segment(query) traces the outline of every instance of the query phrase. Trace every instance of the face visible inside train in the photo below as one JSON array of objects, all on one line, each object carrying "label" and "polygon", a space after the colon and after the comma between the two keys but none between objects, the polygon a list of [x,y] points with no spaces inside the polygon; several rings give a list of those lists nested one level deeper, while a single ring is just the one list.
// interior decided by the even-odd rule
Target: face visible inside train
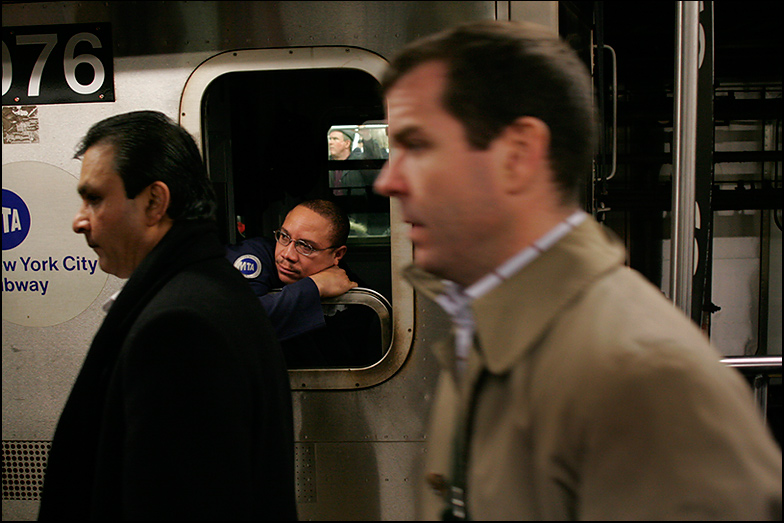
[{"label": "face visible inside train", "polygon": [[[312,275],[338,263],[346,251],[346,246],[333,246],[332,225],[329,219],[304,206],[297,206],[289,212],[280,230],[289,237],[288,244],[284,246],[281,241],[277,242],[275,250],[275,260],[279,278],[285,284],[289,284]],[[314,249],[310,255],[302,254],[297,248],[297,241],[304,242]]]},{"label": "face visible inside train", "polygon": [[328,143],[329,155],[331,159],[342,160],[347,159],[351,153],[352,143],[351,139],[341,131],[336,130],[330,132],[328,136]]}]

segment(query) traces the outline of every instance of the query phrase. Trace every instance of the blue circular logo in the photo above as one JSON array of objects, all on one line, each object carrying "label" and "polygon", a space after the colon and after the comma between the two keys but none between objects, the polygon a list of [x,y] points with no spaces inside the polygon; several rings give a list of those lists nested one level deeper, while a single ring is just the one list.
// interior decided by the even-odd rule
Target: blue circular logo
[{"label": "blue circular logo", "polygon": [[253,279],[258,277],[262,271],[262,266],[258,257],[250,254],[245,254],[236,259],[233,265],[248,279]]},{"label": "blue circular logo", "polygon": [[29,209],[23,200],[15,193],[6,189],[2,189],[2,214],[3,224],[2,247],[3,251],[12,249],[20,245],[26,238],[30,231],[31,219]]}]

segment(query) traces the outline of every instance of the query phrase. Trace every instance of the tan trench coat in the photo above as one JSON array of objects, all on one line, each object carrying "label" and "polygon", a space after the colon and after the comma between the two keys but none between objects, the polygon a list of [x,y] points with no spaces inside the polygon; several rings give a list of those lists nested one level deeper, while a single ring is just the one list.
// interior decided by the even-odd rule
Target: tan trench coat
[{"label": "tan trench coat", "polygon": [[[477,331],[466,374],[458,387],[453,372],[454,350],[450,339],[433,348],[442,368],[431,417],[424,474],[452,482],[454,425],[474,401],[466,491],[468,516],[475,520],[664,519],[781,519],[782,462],[780,449],[766,427],[745,380],[734,370],[725,366],[700,330],[640,274],[624,266],[624,248],[591,218],[587,220],[516,275],[473,303]],[[431,482],[423,481],[418,512],[419,519],[439,519],[446,503]],[[431,298],[439,292],[440,282],[412,266],[406,273],[415,288]]]}]

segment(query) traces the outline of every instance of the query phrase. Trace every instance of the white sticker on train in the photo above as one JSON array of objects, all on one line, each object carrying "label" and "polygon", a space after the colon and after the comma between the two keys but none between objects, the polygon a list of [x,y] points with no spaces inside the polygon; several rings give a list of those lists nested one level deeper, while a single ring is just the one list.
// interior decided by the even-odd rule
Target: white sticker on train
[{"label": "white sticker on train", "polygon": [[99,269],[97,256],[87,245],[83,236],[72,232],[72,222],[80,203],[76,190],[77,180],[75,176],[58,167],[43,162],[15,162],[3,166],[2,175],[3,185],[2,208],[3,224],[2,291],[3,319],[16,324],[33,327],[56,325],[72,319],[88,308],[100,294],[109,276]]}]

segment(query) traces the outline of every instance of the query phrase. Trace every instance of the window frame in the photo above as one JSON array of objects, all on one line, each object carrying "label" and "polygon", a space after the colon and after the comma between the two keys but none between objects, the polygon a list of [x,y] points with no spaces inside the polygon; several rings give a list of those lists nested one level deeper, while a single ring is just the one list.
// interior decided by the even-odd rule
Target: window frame
[{"label": "window frame", "polygon": [[[204,94],[215,79],[227,73],[295,69],[348,68],[359,69],[379,80],[388,63],[384,58],[372,52],[360,48],[343,46],[324,46],[237,50],[220,53],[204,61],[192,72],[183,89],[179,110],[179,122],[194,138],[203,156],[205,139],[203,135],[202,108]],[[293,369],[288,371],[292,390],[347,389],[359,389],[375,386],[387,380],[399,371],[409,355],[413,339],[414,311],[414,291],[400,276],[402,269],[413,261],[413,249],[406,233],[407,229],[397,200],[390,198],[390,242],[392,294],[392,327],[390,347],[380,361],[371,366],[363,368],[329,369]]]}]

